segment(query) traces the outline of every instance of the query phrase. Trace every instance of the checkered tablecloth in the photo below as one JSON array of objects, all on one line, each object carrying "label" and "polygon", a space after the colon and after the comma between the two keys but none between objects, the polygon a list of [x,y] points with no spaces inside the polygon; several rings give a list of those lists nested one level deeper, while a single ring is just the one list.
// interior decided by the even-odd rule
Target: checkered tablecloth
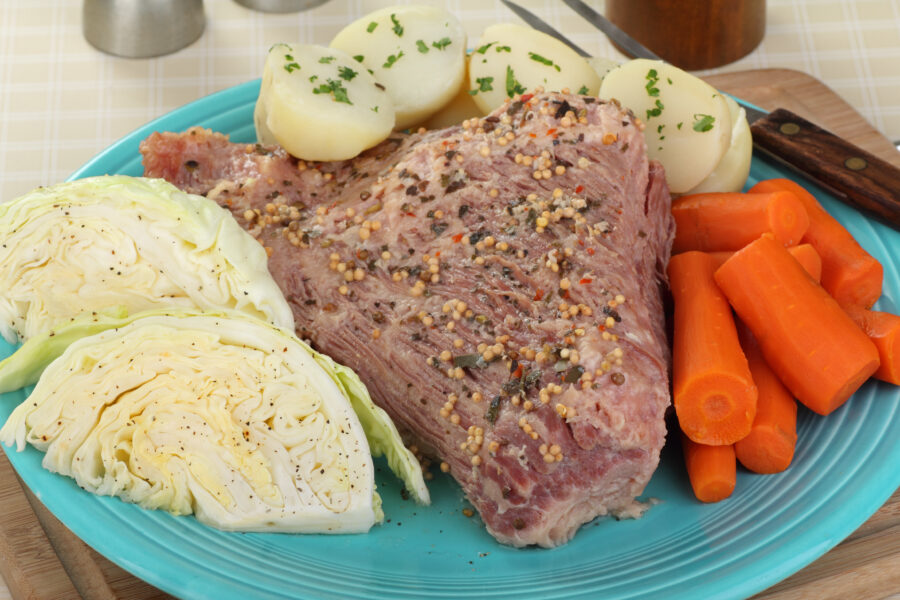
[{"label": "checkered tablecloth", "polygon": [[[0,0],[0,201],[10,199],[37,186],[57,183],[114,141],[148,121],[200,97],[259,76],[266,51],[276,41],[296,41],[325,44],[348,22],[387,3],[374,0],[332,0],[308,12],[284,15],[263,14],[243,8],[231,0],[206,0],[207,27],[200,40],[175,54],[153,59],[124,59],[102,54],[87,43],[82,35],[81,2],[58,0]],[[892,140],[900,140],[900,0],[768,0],[766,37],[751,55],[718,71],[776,67],[799,69],[819,78],[860,111],[870,123]],[[591,53],[616,59],[624,58],[598,33],[557,0],[520,0]],[[440,0],[462,20],[473,43],[488,24],[518,20],[497,0]],[[0,579],[0,600],[10,596]],[[602,0],[591,2],[602,11]]]},{"label": "checkered tablecloth", "polygon": [[[264,14],[246,9],[231,0],[205,0],[208,23],[200,40],[175,54],[153,59],[124,59],[102,54],[87,43],[81,32],[81,2],[57,0],[1,0],[0,5],[0,200],[8,200],[37,186],[60,181],[102,149],[145,122],[197,98],[259,76],[265,53],[272,43],[286,40],[325,44],[349,21],[387,3],[374,0],[332,0],[308,12],[283,15]],[[804,71],[821,79],[860,111],[867,120],[892,140],[900,140],[900,0],[768,0],[766,35],[761,45],[747,57],[720,70],[783,67]],[[607,40],[557,0],[522,0],[523,4],[542,16],[587,50],[611,58],[623,58]],[[488,24],[518,20],[497,0],[449,0],[439,1],[460,17],[473,41]],[[602,1],[593,2],[602,11]]]}]

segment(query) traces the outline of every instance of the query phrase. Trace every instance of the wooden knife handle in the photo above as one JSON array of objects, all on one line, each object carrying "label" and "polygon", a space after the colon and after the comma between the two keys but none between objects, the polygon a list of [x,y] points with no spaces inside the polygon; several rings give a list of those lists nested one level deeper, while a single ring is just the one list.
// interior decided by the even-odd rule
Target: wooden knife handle
[{"label": "wooden knife handle", "polygon": [[844,140],[785,109],[776,109],[763,118],[754,122],[751,127],[754,144],[811,177],[843,195],[838,197],[847,204],[874,217],[900,231],[900,169]]}]

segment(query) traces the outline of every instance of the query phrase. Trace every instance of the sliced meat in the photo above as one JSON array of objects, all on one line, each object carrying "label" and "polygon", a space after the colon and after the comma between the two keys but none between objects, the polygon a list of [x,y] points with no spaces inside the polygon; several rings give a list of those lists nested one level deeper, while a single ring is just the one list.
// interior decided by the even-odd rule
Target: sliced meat
[{"label": "sliced meat", "polygon": [[660,288],[674,233],[663,169],[647,160],[644,138],[633,116],[616,105],[572,95],[545,94],[518,98],[484,119],[472,119],[455,128],[394,137],[352,160],[327,164],[298,161],[280,149],[230,143],[225,136],[201,129],[151,135],[142,145],[146,176],[163,177],[186,190],[216,199],[270,250],[270,269],[293,307],[299,334],[360,375],[375,399],[426,455],[437,458],[460,484],[493,536],[507,544],[553,546],[569,541],[581,524],[608,513],[627,516],[656,468],[665,436],[664,412],[669,403],[668,355]]}]

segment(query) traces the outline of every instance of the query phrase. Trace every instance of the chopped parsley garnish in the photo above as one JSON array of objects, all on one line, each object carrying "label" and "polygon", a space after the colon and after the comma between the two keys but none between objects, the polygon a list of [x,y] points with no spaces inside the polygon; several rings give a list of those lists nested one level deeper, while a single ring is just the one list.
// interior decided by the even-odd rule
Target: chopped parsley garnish
[{"label": "chopped parsley garnish", "polygon": [[648,82],[645,87],[646,90],[649,96],[654,97],[659,97],[659,90],[656,86],[659,80],[657,71],[654,69],[650,69],[647,74],[646,78]]},{"label": "chopped parsley garnish", "polygon": [[402,37],[404,30],[400,24],[395,14],[391,14],[390,17],[393,24],[392,30],[398,37]]},{"label": "chopped parsley garnish", "polygon": [[681,129],[683,125],[683,122],[678,122],[676,126],[678,130],[682,130]]},{"label": "chopped parsley garnish", "polygon": [[385,68],[390,68],[403,56],[405,52],[401,51],[395,55],[389,55],[386,60],[386,62],[382,65],[384,69]]},{"label": "chopped parsley garnish", "polygon": [[360,62],[360,63],[364,61],[364,55],[357,55],[353,56],[353,58],[356,62]]},{"label": "chopped parsley garnish", "polygon": [[586,95],[590,92],[589,91],[586,85],[584,85],[578,90],[577,94],[580,95]]},{"label": "chopped parsley garnish", "polygon": [[659,116],[664,108],[664,106],[658,98],[655,102],[655,108],[646,110],[647,120],[653,117]]},{"label": "chopped parsley garnish", "polygon": [[431,43],[433,47],[439,50],[443,50],[452,43],[449,37],[445,37],[437,41]]},{"label": "chopped parsley garnish", "polygon": [[527,89],[516,80],[512,67],[507,64],[506,77],[506,90],[508,97],[512,98],[517,94],[523,94]]},{"label": "chopped parsley garnish", "polygon": [[299,64],[295,62],[289,62],[284,65],[284,69],[289,73],[291,73],[295,70],[300,70],[300,67],[301,68]]},{"label": "chopped parsley garnish", "polygon": [[372,33],[376,28],[378,25],[378,23],[374,21],[370,22],[366,29],[367,33]]},{"label": "chopped parsley garnish", "polygon": [[490,42],[476,49],[475,53],[483,54],[482,55],[486,53],[490,46],[491,46],[497,43],[498,42]]},{"label": "chopped parsley garnish", "polygon": [[318,75],[314,75],[309,78],[310,83],[311,82],[315,82],[318,78]]},{"label": "chopped parsley garnish", "polygon": [[358,73],[350,68],[345,66],[338,67],[338,73],[341,78],[347,81],[350,81],[357,76]]},{"label": "chopped parsley garnish", "polygon": [[337,58],[334,56],[324,56],[320,58],[318,62],[322,64],[329,64],[333,62]]},{"label": "chopped parsley garnish", "polygon": [[710,115],[702,114],[694,114],[694,122],[692,126],[693,130],[699,132],[707,132],[711,130],[716,119]]},{"label": "chopped parsley garnish", "polygon": [[511,47],[507,46],[497,46],[495,50],[496,50],[497,53],[503,52],[507,52],[507,53],[511,52]]},{"label": "chopped parsley garnish", "polygon": [[377,105],[373,107],[372,106],[371,110],[376,113],[378,112],[379,108]]},{"label": "chopped parsley garnish", "polygon": [[480,86],[476,89],[469,90],[469,95],[475,95],[480,92],[492,91],[494,89],[492,87],[493,77],[484,77],[480,78],[476,78],[476,82]]},{"label": "chopped parsley garnish", "polygon": [[328,79],[326,84],[322,84],[318,87],[313,89],[313,94],[331,94],[334,100],[334,101],[343,103],[352,104],[347,95],[347,90],[340,81],[332,79]]},{"label": "chopped parsley garnish", "polygon": [[416,45],[419,52],[425,54],[429,52],[429,48],[428,47],[422,39],[416,41]]},{"label": "chopped parsley garnish", "polygon": [[667,81],[670,86],[671,84],[672,86],[673,82],[671,78],[667,78]]},{"label": "chopped parsley garnish", "polygon": [[295,60],[292,54],[286,54],[285,53],[284,58],[289,61],[293,61]]},{"label": "chopped parsley garnish", "polygon": [[553,67],[558,72],[561,70],[559,66],[555,64],[552,60],[546,58],[533,52],[529,52],[528,54],[531,59],[542,64]]}]

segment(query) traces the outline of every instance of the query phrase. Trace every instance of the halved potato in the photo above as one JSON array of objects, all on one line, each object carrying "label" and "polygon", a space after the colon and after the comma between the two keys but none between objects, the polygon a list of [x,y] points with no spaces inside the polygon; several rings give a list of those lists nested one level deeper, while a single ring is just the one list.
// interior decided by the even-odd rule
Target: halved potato
[{"label": "halved potato", "polygon": [[746,183],[750,171],[753,149],[752,136],[744,108],[731,98],[726,96],[732,120],[732,128],[731,141],[728,149],[712,173],[688,193],[723,192],[740,192]]},{"label": "halved potato", "polygon": [[458,19],[446,10],[431,6],[412,5],[387,7],[371,13],[347,26],[334,37],[330,47],[342,50],[356,59],[385,87],[393,102],[396,113],[396,128],[401,129],[420,123],[436,112],[454,97],[465,76],[466,33]]},{"label": "halved potato", "polygon": [[351,158],[382,141],[390,134],[395,121],[392,101],[381,85],[352,58],[341,51],[321,46],[294,44],[276,44],[270,50],[264,67],[261,88],[254,115],[258,140],[265,144],[278,143],[294,156],[307,160],[339,160]]},{"label": "halved potato", "polygon": [[732,128],[732,119],[725,97],[709,84],[678,68],[660,61],[637,59],[625,63],[604,76],[599,95],[604,99],[616,99],[646,124],[644,132],[649,157],[658,160],[664,165],[669,188],[674,193],[684,193],[696,186],[711,173],[729,148]]},{"label": "halved potato", "polygon": [[559,91],[566,89],[573,93],[596,95],[600,86],[600,78],[588,62],[563,43],[548,35],[530,28],[513,24],[497,24],[485,29],[472,55],[469,70],[469,88],[477,105],[486,114],[516,95],[541,87],[548,91]]}]

